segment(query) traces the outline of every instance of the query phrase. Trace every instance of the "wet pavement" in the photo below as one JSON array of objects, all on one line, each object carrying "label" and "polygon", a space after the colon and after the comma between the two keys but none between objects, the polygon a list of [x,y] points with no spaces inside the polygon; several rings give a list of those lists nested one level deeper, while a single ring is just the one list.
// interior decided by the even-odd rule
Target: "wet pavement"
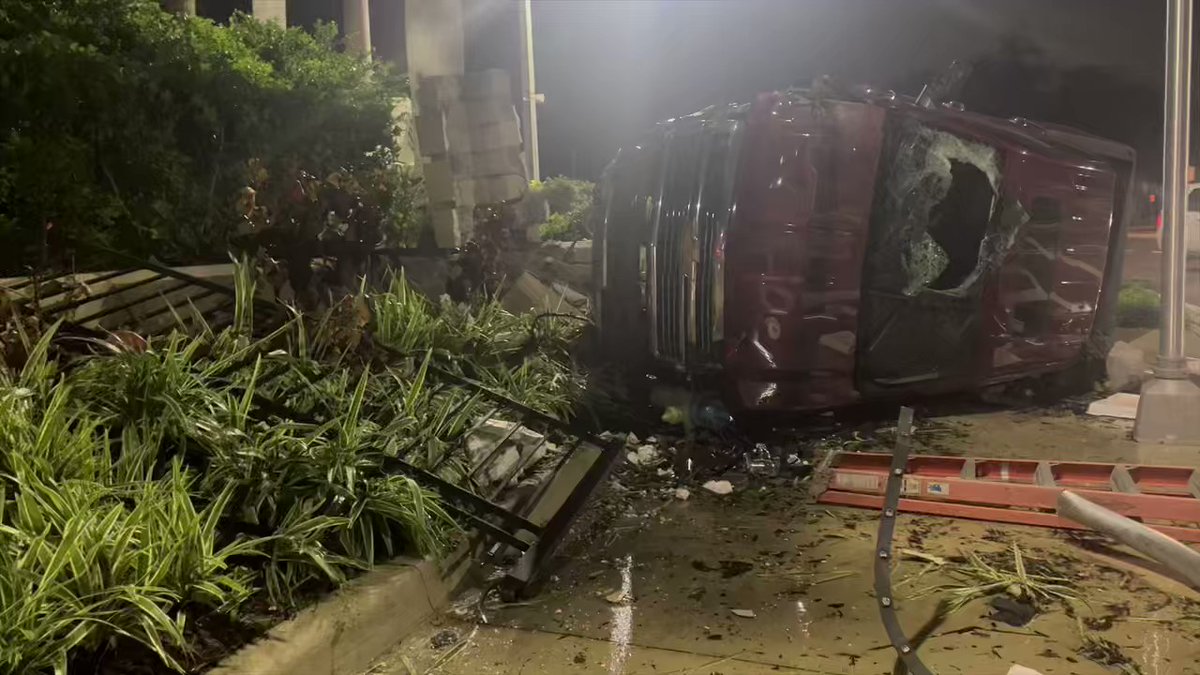
[{"label": "wet pavement", "polygon": [[[1158,246],[1154,233],[1137,232],[1131,234],[1127,242],[1125,259],[1123,269],[1123,277],[1126,282],[1142,282],[1158,290],[1161,285],[1162,263],[1162,253]],[[1186,274],[1186,302],[1193,304],[1200,304],[1200,258],[1191,255],[1189,259]]]},{"label": "wet pavement", "polygon": [[[501,606],[494,597],[481,604],[468,592],[459,608],[396,648],[371,671],[388,675],[434,672],[465,675],[479,673],[900,673],[879,619],[871,584],[875,515],[872,511],[825,507],[810,500],[811,482],[773,480],[758,486],[733,475],[734,493],[718,496],[693,485],[686,501],[674,497],[674,485],[651,468],[629,469],[594,508],[609,515],[590,524],[567,549],[561,566],[541,594],[528,603]],[[1071,536],[1051,530],[919,516],[898,518],[894,575],[899,614],[909,636],[927,635],[918,648],[921,658],[936,673],[1006,673],[1014,662],[1047,674],[1121,672],[1118,666],[1102,666],[1081,654],[1084,632],[1106,639],[1127,662],[1124,671],[1160,675],[1200,673],[1200,594],[1149,570],[1153,564],[1093,536]],[[949,416],[928,422],[917,436],[919,451],[983,456],[1062,457],[1068,447],[1072,459],[1200,465],[1197,449],[1141,448],[1127,439],[1127,424],[1080,417],[1068,411],[994,412]],[[1031,569],[1044,569],[1069,579],[1078,601],[1046,603],[1032,621],[1021,628],[991,619],[993,609],[981,598],[939,620],[938,606],[953,578],[947,571],[971,551],[1000,566],[1011,560],[1014,541]],[[902,549],[949,559],[946,567],[932,567]],[[825,442],[869,449],[856,435]]]}]

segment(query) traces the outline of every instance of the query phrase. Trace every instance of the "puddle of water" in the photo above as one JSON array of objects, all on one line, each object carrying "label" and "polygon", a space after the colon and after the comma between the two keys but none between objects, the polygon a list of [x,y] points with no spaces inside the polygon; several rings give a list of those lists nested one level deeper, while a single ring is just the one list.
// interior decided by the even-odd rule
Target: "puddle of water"
[{"label": "puddle of water", "polygon": [[812,621],[809,615],[808,609],[803,599],[799,599],[795,601],[798,632],[799,636],[803,638],[810,638],[810,628]]},{"label": "puddle of water", "polygon": [[634,611],[633,598],[633,555],[625,555],[620,561],[619,568],[621,579],[620,593],[624,601],[620,604],[612,607],[611,629],[610,640],[612,647],[609,669],[610,675],[618,675],[623,673],[629,654],[629,646],[632,640],[633,632],[633,615]]}]

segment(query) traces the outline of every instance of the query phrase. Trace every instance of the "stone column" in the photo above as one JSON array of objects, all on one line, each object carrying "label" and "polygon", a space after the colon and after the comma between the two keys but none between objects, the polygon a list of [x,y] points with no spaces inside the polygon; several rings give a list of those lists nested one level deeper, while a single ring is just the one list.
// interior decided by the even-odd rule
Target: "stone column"
[{"label": "stone column", "polygon": [[287,0],[252,0],[251,13],[257,19],[269,22],[273,22],[283,27],[287,27]]},{"label": "stone column", "polygon": [[163,5],[166,10],[178,14],[188,16],[192,16],[196,15],[196,0],[164,0]]},{"label": "stone column", "polygon": [[355,54],[369,56],[372,48],[370,23],[369,0],[343,0],[342,12],[345,40],[348,51]]},{"label": "stone column", "polygon": [[459,246],[473,230],[474,196],[469,190],[459,189],[449,155],[452,146],[469,151],[469,133],[459,101],[459,88],[465,65],[463,0],[405,0],[405,40],[407,67],[416,115],[418,151],[424,158],[422,168],[430,201],[429,208],[437,245],[446,248]]}]

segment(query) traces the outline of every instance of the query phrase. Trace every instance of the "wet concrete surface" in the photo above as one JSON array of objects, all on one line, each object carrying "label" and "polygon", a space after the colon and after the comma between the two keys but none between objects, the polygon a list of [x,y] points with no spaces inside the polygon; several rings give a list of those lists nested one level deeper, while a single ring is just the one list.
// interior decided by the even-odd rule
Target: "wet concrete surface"
[{"label": "wet concrete surface", "polygon": [[[468,592],[460,608],[397,647],[371,672],[389,675],[413,673],[881,673],[900,672],[879,618],[871,580],[876,517],[872,511],[825,507],[811,502],[812,481],[774,480],[757,485],[733,475],[734,493],[718,497],[693,484],[688,500],[673,497],[674,485],[651,468],[627,468],[592,511],[608,514],[587,524],[564,552],[564,560],[542,593],[529,602],[503,606],[494,597],[481,604]],[[1107,639],[1129,660],[1124,671],[1158,675],[1200,673],[1200,594],[1150,570],[1154,565],[1095,536],[1071,536],[1051,530],[920,516],[898,518],[894,575],[898,610],[908,636],[928,632],[917,653],[935,673],[1006,673],[1015,662],[1046,674],[1122,672],[1080,655],[1083,631]],[[918,451],[1000,457],[1044,457],[1200,465],[1197,449],[1145,448],[1128,441],[1126,424],[1085,418],[1063,411],[1019,412],[997,411],[919,421]],[[1014,541],[1032,568],[1044,568],[1069,579],[1078,601],[1046,603],[1024,628],[993,621],[987,600],[978,599],[938,621],[939,587],[956,583],[946,567],[932,567],[901,552],[905,549],[950,559],[974,551],[999,565],[1010,559]],[[857,434],[824,444],[862,444]]]}]

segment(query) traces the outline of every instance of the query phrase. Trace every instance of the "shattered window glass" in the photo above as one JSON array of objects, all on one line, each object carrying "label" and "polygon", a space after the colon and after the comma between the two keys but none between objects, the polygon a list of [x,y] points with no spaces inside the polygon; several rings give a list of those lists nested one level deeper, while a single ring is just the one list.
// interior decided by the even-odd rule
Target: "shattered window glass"
[{"label": "shattered window glass", "polygon": [[884,286],[912,296],[926,291],[958,295],[966,294],[986,271],[993,268],[1012,245],[1017,228],[1025,219],[1019,205],[997,217],[1000,176],[1000,155],[997,149],[910,121],[896,130],[899,140],[887,161],[887,174],[881,182],[882,195],[877,207],[878,224],[874,229],[870,261]]}]

